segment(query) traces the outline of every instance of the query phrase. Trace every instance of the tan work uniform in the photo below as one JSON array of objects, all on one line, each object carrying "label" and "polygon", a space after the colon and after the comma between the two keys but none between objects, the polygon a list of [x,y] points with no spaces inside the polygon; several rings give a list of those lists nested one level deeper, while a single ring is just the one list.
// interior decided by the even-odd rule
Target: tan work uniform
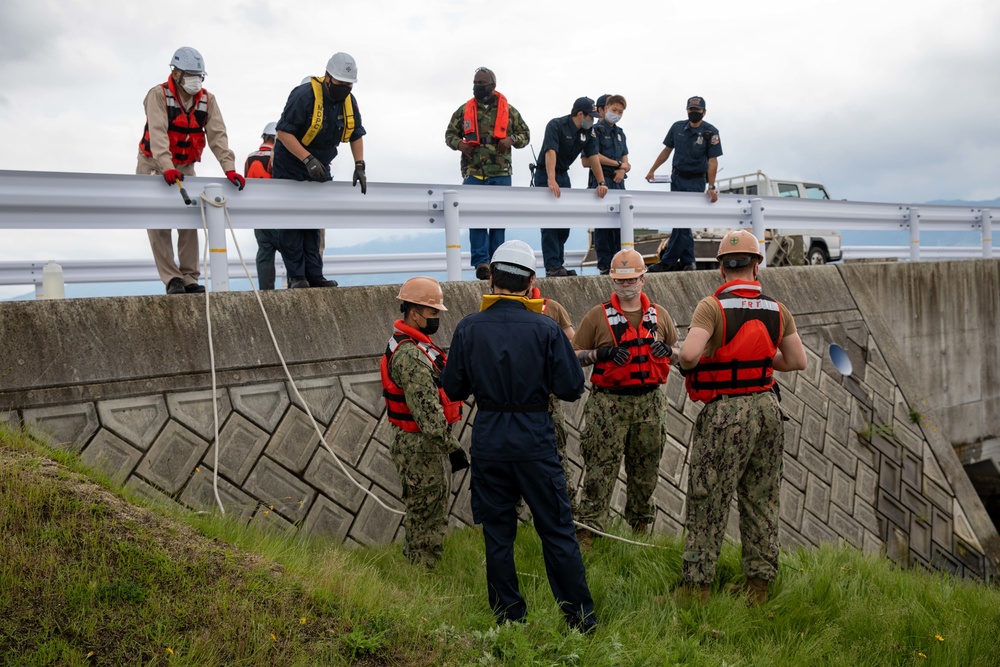
[{"label": "tan work uniform", "polygon": [[[170,229],[149,229],[148,234],[153,255],[159,276],[166,286],[172,278],[180,278],[187,285],[197,284],[200,274],[199,267],[197,230],[191,229],[178,230],[177,254],[179,266],[175,261]],[[145,175],[154,174],[161,175],[169,169],[176,169],[185,176],[195,176],[194,164],[177,165],[173,163],[167,134],[168,124],[167,107],[162,85],[158,84],[149,91],[144,101],[152,157],[148,157],[139,151],[136,174]],[[207,146],[217,158],[224,171],[235,171],[235,155],[229,147],[226,127],[214,95],[206,90],[207,116],[205,127]],[[194,97],[189,95],[178,86],[178,102],[189,112]]]}]

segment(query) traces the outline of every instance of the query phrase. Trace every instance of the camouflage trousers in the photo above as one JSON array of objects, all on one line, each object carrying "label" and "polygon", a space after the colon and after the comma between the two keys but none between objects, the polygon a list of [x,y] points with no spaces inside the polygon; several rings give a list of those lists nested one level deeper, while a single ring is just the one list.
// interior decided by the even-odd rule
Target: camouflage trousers
[{"label": "camouflage trousers", "polygon": [[594,389],[591,393],[584,408],[585,425],[581,437],[581,447],[585,468],[583,495],[576,509],[577,521],[602,530],[607,527],[611,497],[624,453],[625,467],[627,477],[625,519],[634,528],[642,524],[651,525],[655,516],[655,507],[651,501],[658,479],[658,468],[665,442],[664,412],[666,407],[665,393],[658,389],[641,396],[612,394]]},{"label": "camouflage trousers", "polygon": [[441,452],[442,446],[440,439],[431,438],[421,433],[409,433],[393,427],[394,438],[390,448],[390,453],[402,485],[402,498],[406,511],[403,523],[405,530],[404,554],[410,562],[432,568],[436,566],[442,556],[444,539],[447,530],[451,489],[451,470],[448,456]]},{"label": "camouflage trousers", "polygon": [[554,395],[550,395],[549,400],[549,411],[554,423],[557,449],[567,482],[567,491],[571,501],[572,501],[575,495],[575,489],[572,488],[572,467],[569,463],[567,449],[567,436],[563,411],[562,401]]},{"label": "camouflage trousers", "polygon": [[774,581],[777,571],[779,550],[778,541],[779,501],[783,462],[784,430],[776,397],[771,391],[748,395],[723,398],[705,405],[697,418],[691,446],[687,500],[686,539],[683,554],[683,581],[690,584],[711,584],[715,577],[715,569],[727,525],[731,499],[735,491],[738,502],[743,568],[745,576]]}]

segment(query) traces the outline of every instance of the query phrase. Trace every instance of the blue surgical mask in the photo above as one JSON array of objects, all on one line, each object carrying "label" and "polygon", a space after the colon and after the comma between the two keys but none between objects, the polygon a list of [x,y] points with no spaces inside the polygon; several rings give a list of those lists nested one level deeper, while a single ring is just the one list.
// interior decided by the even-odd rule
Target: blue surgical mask
[{"label": "blue surgical mask", "polygon": [[590,130],[594,123],[594,119],[591,117],[585,117],[581,122],[581,128],[585,130]]},{"label": "blue surgical mask", "polygon": [[611,112],[606,112],[605,117],[606,121],[611,124],[615,124],[622,119],[622,116],[623,115]]}]

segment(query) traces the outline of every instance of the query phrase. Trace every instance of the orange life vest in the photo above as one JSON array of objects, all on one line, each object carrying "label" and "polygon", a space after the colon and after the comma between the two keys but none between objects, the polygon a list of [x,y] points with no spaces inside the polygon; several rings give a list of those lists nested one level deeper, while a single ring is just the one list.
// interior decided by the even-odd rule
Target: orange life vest
[{"label": "orange life vest", "polygon": [[610,361],[596,363],[590,379],[595,386],[609,389],[659,385],[666,382],[670,368],[670,357],[657,358],[652,355],[649,348],[655,340],[658,327],[656,305],[650,302],[645,293],[640,293],[641,306],[643,314],[638,330],[632,326],[622,312],[618,295],[613,293],[611,301],[603,304],[606,319],[616,346],[628,348],[632,355],[630,361],[621,367]]},{"label": "orange life vest", "polygon": [[530,292],[529,298],[534,299],[542,299],[543,303],[541,313],[544,314],[547,308],[548,302],[548,298],[542,298],[538,287],[532,287]]},{"label": "orange life vest", "polygon": [[722,310],[723,330],[723,345],[710,357],[702,357],[694,368],[687,371],[685,384],[690,400],[709,402],[722,395],[743,395],[771,390],[773,383],[773,359],[783,336],[783,325],[779,304],[776,300],[762,295],[759,282],[736,280],[727,283],[718,289],[714,296]]},{"label": "orange life vest", "polygon": [[271,164],[273,152],[273,143],[264,143],[258,150],[250,154],[245,163],[244,176],[248,178],[271,178]]},{"label": "orange life vest", "polygon": [[[168,119],[167,135],[169,140],[169,148],[173,164],[180,165],[199,162],[206,143],[205,126],[207,119],[208,96],[206,89],[201,89],[193,98],[191,111],[184,111],[172,77],[160,86],[164,93]],[[149,126],[147,121],[139,147],[141,152],[148,157],[152,157],[149,135]]]},{"label": "orange life vest", "polygon": [[[463,142],[472,145],[477,146],[481,144],[478,122],[478,101],[473,98],[466,102],[464,113],[464,131]],[[497,113],[492,136],[497,140],[507,137],[507,130],[509,122],[509,107],[506,97],[498,92],[494,92],[497,99]]]},{"label": "orange life vest", "polygon": [[391,361],[400,344],[408,341],[414,344],[428,357],[435,372],[434,380],[437,387],[445,418],[448,424],[456,423],[461,417],[462,401],[452,401],[446,394],[440,384],[440,374],[443,370],[446,362],[446,356],[443,351],[436,347],[428,336],[405,324],[400,319],[394,323],[394,333],[388,344],[380,364],[383,393],[386,402],[388,421],[406,432],[421,432],[406,402],[404,390],[391,379],[389,372]]}]

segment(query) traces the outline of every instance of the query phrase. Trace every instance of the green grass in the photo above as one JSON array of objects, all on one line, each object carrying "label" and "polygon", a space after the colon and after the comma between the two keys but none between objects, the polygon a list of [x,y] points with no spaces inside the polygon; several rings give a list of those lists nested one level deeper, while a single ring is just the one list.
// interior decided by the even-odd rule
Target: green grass
[{"label": "green grass", "polygon": [[[0,664],[5,665],[513,665],[949,665],[997,665],[1000,648],[1000,592],[991,586],[918,571],[899,570],[887,560],[836,547],[784,553],[772,600],[757,609],[717,592],[708,604],[674,604],[668,593],[680,580],[680,542],[659,536],[648,549],[600,539],[584,558],[601,626],[587,638],[567,629],[553,601],[544,572],[539,540],[530,526],[521,527],[516,547],[521,583],[531,611],[527,624],[496,627],[487,607],[482,540],[478,530],[457,531],[448,537],[441,566],[430,574],[406,563],[397,544],[375,549],[347,549],[318,540],[252,529],[231,518],[144,505],[69,455],[45,447],[0,425]],[[720,584],[739,578],[739,548],[727,544],[719,564]]]}]

